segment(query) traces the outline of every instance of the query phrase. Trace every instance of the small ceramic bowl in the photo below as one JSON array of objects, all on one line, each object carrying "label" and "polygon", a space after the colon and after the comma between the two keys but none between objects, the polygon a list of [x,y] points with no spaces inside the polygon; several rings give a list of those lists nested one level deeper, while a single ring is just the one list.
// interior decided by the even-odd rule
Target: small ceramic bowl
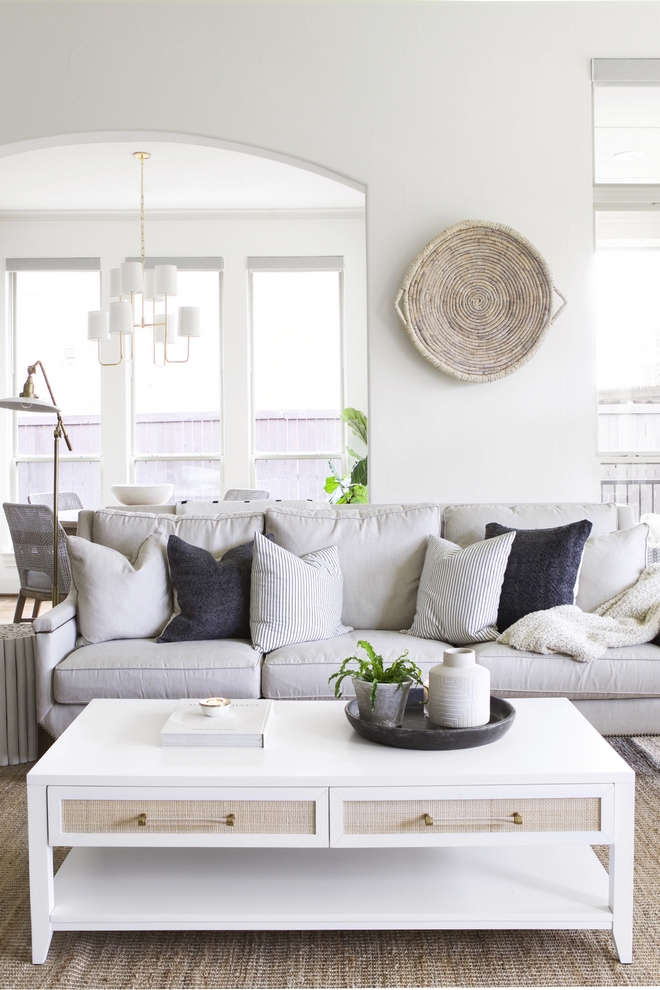
[{"label": "small ceramic bowl", "polygon": [[218,717],[224,714],[231,705],[230,699],[218,697],[212,697],[199,702],[201,708],[204,714],[211,717]]}]

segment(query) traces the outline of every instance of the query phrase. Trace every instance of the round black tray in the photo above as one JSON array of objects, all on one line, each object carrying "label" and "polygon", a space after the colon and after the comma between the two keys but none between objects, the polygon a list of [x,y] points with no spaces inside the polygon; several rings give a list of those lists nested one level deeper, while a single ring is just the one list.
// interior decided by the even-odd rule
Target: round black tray
[{"label": "round black tray", "polygon": [[399,727],[384,727],[360,719],[356,699],[350,701],[345,708],[346,717],[357,733],[374,742],[398,748],[425,750],[450,750],[477,747],[491,743],[502,737],[509,730],[515,718],[515,709],[508,701],[491,696],[491,719],[486,725],[464,728],[445,728],[435,725],[425,716],[423,702],[415,698],[409,701],[404,714],[403,725]]}]

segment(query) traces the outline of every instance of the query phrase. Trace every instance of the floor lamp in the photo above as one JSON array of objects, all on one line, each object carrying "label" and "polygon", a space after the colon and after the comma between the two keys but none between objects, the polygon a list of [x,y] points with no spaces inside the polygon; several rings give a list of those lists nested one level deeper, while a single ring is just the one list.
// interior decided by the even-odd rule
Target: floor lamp
[{"label": "floor lamp", "polygon": [[[59,441],[63,437],[69,450],[72,451],[72,446],[63,424],[60,409],[57,404],[41,360],[32,365],[28,366],[28,377],[19,396],[9,397],[0,400],[0,407],[20,412],[44,413],[51,412],[56,414],[57,418],[54,434],[53,510],[54,523],[53,544],[54,558],[53,567],[53,586],[52,601],[54,607],[59,603],[58,580],[59,547],[58,504],[59,472]],[[51,402],[40,400],[34,390],[33,376],[39,366],[50,394]]]}]

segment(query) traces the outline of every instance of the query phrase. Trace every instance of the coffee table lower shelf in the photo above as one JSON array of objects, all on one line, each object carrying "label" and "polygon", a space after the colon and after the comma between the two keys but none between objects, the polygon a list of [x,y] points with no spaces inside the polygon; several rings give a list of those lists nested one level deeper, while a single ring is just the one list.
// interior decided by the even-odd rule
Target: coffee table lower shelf
[{"label": "coffee table lower shelf", "polygon": [[239,849],[78,847],[71,850],[54,879],[54,907],[50,916],[52,930],[237,930],[378,929],[612,929],[612,913],[608,903],[608,876],[590,846],[448,847],[409,851],[382,849]]}]

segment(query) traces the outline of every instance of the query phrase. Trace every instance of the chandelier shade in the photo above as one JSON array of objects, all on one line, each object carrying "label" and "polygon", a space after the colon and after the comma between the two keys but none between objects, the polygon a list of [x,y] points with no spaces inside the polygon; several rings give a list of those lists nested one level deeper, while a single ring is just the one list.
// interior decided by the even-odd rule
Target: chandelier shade
[{"label": "chandelier shade", "polygon": [[[185,363],[190,357],[190,338],[202,336],[201,311],[196,307],[180,307],[178,318],[170,300],[178,295],[178,275],[176,266],[171,264],[157,264],[153,269],[145,270],[144,162],[152,156],[147,152],[135,152],[134,157],[140,160],[140,215],[141,255],[139,261],[125,261],[109,272],[109,312],[95,311],[88,313],[88,340],[97,342],[99,363],[104,366],[114,366],[134,358],[135,350],[133,344],[124,351],[123,339],[148,328],[153,334],[153,361],[158,366],[173,363]],[[119,335],[119,361],[104,362],[101,357],[101,342],[111,340],[113,335]],[[187,352],[185,358],[172,358],[168,349],[180,338],[187,339]]]}]

